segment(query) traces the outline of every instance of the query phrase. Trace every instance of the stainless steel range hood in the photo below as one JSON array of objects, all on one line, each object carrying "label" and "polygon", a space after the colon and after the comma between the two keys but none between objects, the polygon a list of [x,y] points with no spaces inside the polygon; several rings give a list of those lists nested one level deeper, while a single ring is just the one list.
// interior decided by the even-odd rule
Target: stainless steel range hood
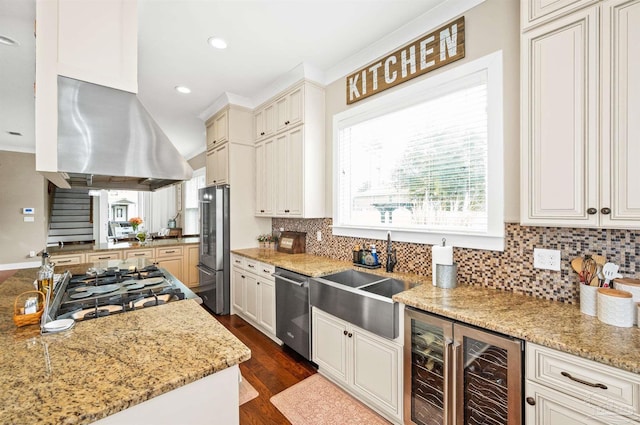
[{"label": "stainless steel range hood", "polygon": [[69,78],[58,76],[58,117],[57,170],[65,180],[49,178],[60,186],[81,187],[105,189],[154,190],[191,178],[193,170],[151,117],[135,94]]}]

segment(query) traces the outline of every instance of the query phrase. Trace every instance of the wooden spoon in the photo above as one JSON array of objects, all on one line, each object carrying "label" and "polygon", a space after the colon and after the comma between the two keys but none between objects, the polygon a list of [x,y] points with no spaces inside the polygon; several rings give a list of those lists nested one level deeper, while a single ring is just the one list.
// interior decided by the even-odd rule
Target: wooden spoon
[{"label": "wooden spoon", "polygon": [[592,257],[595,261],[597,265],[603,266],[606,262],[606,258],[604,256],[600,255],[592,255]]},{"label": "wooden spoon", "polygon": [[581,257],[577,257],[579,258],[576,258],[571,261],[571,265],[574,270],[575,271],[579,274],[582,272],[583,258]]}]

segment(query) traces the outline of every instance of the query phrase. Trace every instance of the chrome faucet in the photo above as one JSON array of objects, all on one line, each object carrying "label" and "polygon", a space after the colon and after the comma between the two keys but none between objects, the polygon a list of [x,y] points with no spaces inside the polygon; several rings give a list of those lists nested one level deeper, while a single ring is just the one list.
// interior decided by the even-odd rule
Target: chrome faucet
[{"label": "chrome faucet", "polygon": [[387,246],[386,267],[386,271],[389,272],[393,272],[393,270],[396,264],[397,264],[396,249],[392,247],[391,236],[390,231],[388,231],[387,238]]}]

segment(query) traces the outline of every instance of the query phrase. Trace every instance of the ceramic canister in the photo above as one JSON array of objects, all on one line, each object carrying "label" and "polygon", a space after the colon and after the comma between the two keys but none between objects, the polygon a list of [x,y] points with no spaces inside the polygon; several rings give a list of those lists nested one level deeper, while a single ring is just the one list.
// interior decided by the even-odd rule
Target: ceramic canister
[{"label": "ceramic canister", "polygon": [[[631,293],[634,303],[640,303],[640,279],[626,278],[620,278],[614,280],[613,284],[613,288]],[[637,321],[638,315],[636,309],[634,309],[634,325]]]},{"label": "ceramic canister", "polygon": [[600,288],[597,286],[593,286],[582,284],[580,284],[580,309],[582,313],[592,316],[597,316],[597,290]]},{"label": "ceramic canister", "polygon": [[610,288],[599,288],[597,298],[597,316],[600,321],[607,324],[620,327],[632,327],[634,323],[634,316],[635,304],[632,298],[632,294],[628,292]]}]

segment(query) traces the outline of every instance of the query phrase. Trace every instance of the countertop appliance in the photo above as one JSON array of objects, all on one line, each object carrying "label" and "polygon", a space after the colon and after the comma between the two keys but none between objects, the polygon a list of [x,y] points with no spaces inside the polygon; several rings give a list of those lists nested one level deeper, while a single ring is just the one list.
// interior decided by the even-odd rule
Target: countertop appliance
[{"label": "countertop appliance", "polygon": [[405,312],[404,379],[404,424],[429,424],[458,425],[473,424],[518,425],[522,423],[522,387],[523,341],[479,329],[406,307]]},{"label": "countertop appliance", "polygon": [[215,314],[226,315],[230,313],[230,233],[229,185],[219,185],[199,189],[200,225],[200,235],[199,262],[197,266],[199,270],[199,286],[192,289],[203,299],[203,303]]},{"label": "countertop appliance", "polygon": [[309,290],[309,277],[281,268],[277,268],[274,274],[276,287],[276,336],[286,345],[309,361],[311,357],[311,340]]},{"label": "countertop appliance", "polygon": [[277,249],[278,252],[282,252],[291,254],[304,253],[306,252],[306,233],[302,232],[285,231],[281,234],[279,243]]},{"label": "countertop appliance", "polygon": [[76,321],[86,320],[113,314],[123,313],[185,299],[199,299],[196,295],[167,271],[154,265],[150,265],[141,269],[112,267],[104,269],[89,269],[86,274],[72,275],[68,272],[64,273],[54,292],[54,300],[51,301],[49,319],[72,319]]}]

